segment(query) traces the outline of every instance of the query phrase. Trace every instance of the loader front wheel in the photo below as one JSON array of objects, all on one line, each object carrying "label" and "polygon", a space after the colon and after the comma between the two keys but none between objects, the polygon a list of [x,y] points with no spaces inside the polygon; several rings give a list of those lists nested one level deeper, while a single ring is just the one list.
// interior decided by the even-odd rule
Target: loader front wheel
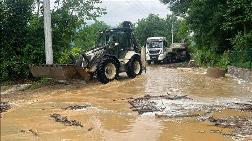
[{"label": "loader front wheel", "polygon": [[138,74],[139,76],[142,72],[142,65],[141,60],[139,56],[133,56],[129,61],[127,64],[127,70],[126,72],[129,78],[135,78]]},{"label": "loader front wheel", "polygon": [[97,76],[98,81],[99,81],[104,84],[106,84],[111,81],[112,81],[116,78],[118,77],[119,73],[119,68],[117,62],[112,58],[107,57],[105,58],[99,63],[96,74]]}]

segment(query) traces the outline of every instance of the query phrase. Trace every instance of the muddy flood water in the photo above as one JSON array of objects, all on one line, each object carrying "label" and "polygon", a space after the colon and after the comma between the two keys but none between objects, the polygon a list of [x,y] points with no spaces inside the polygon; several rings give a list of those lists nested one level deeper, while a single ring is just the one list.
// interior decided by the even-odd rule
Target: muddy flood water
[{"label": "muddy flood water", "polygon": [[[252,84],[233,78],[229,76],[217,79],[206,77],[204,69],[180,68],[174,69],[168,68],[165,66],[149,66],[146,73],[134,79],[128,79],[123,73],[120,80],[113,81],[105,86],[97,82],[90,82],[86,84],[78,81],[67,84],[57,84],[36,89],[29,89],[11,94],[2,94],[1,101],[9,102],[11,108],[1,114],[1,141],[86,141],[192,141],[223,141],[242,140],[247,141],[252,140]],[[137,108],[131,105],[130,101],[134,103],[139,107],[150,110],[148,111],[139,112]],[[155,109],[152,113],[150,109]]]}]

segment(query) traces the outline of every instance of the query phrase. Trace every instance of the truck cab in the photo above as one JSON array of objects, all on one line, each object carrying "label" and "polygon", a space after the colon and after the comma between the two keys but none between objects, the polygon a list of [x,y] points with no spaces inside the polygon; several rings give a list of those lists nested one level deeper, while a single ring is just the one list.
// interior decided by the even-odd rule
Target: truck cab
[{"label": "truck cab", "polygon": [[149,65],[152,62],[156,63],[160,62],[164,62],[167,56],[168,52],[170,52],[169,49],[169,45],[168,47],[167,41],[165,37],[149,37],[146,42],[146,60]]}]

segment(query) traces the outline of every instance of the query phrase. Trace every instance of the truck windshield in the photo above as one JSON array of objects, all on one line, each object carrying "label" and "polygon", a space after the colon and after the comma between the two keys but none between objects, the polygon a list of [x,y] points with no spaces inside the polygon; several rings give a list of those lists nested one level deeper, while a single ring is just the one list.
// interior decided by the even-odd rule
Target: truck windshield
[{"label": "truck windshield", "polygon": [[162,48],[163,46],[163,42],[161,41],[152,41],[148,43],[147,44],[147,48]]}]

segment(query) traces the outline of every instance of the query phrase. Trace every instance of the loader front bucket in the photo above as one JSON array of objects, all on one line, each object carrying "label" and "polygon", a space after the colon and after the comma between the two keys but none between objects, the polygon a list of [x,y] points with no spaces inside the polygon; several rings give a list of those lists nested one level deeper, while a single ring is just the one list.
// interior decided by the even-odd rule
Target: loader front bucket
[{"label": "loader front bucket", "polygon": [[74,78],[78,78],[79,77],[78,72],[74,65],[59,65],[55,64],[51,65],[35,65],[31,64],[33,65],[29,65],[30,70],[33,76],[36,77],[43,77],[52,78],[58,80],[69,80]]}]

